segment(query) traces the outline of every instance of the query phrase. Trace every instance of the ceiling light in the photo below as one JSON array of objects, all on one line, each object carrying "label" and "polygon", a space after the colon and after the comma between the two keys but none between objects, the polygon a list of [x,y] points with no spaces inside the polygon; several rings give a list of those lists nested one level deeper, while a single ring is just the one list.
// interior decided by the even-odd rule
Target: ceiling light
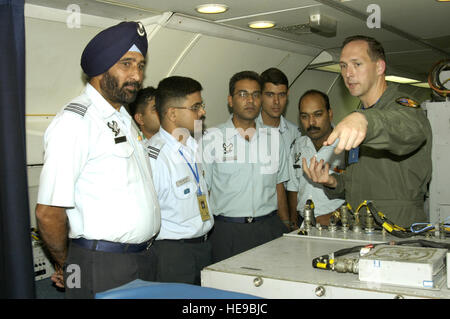
[{"label": "ceiling light", "polygon": [[389,75],[384,78],[388,81],[399,83],[408,84],[417,83],[420,81],[412,79],[403,77]]},{"label": "ceiling light", "polygon": [[259,29],[271,28],[275,26],[275,22],[271,21],[254,21],[248,24],[250,28]]},{"label": "ceiling light", "polygon": [[228,8],[226,5],[220,4],[204,4],[196,7],[196,11],[200,13],[209,14],[213,14],[222,13],[228,10]]}]

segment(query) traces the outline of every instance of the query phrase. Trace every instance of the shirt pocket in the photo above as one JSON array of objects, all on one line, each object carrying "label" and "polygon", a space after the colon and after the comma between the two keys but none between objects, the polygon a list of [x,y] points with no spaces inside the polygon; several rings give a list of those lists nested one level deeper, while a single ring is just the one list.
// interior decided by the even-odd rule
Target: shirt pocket
[{"label": "shirt pocket", "polygon": [[295,168],[295,176],[298,178],[302,178],[303,174],[303,170],[302,167],[297,167],[299,168]]},{"label": "shirt pocket", "polygon": [[225,162],[217,164],[217,170],[219,174],[224,174],[231,175],[235,174],[239,172],[239,165],[235,162]]},{"label": "shirt pocket", "polygon": [[189,182],[182,183],[178,182],[181,180],[181,181],[185,178],[191,178],[187,176],[182,178],[181,178],[174,182],[173,183],[172,188],[173,186],[174,193],[177,199],[186,200],[184,199],[189,199],[196,194],[197,189],[197,185],[191,180],[187,181]]},{"label": "shirt pocket", "polygon": [[129,157],[133,154],[134,150],[134,148],[127,142],[121,142],[123,143],[118,143],[113,145],[113,154],[118,157],[124,158],[128,158]]}]

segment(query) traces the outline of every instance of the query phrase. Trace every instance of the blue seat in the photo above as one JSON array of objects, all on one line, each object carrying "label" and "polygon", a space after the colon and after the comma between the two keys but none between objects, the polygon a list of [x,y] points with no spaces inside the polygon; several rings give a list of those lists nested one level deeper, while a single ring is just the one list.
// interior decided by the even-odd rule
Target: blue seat
[{"label": "blue seat", "polygon": [[96,294],[95,298],[98,299],[260,299],[262,298],[251,295],[212,288],[180,283],[170,283],[150,282],[137,279],[125,285]]}]

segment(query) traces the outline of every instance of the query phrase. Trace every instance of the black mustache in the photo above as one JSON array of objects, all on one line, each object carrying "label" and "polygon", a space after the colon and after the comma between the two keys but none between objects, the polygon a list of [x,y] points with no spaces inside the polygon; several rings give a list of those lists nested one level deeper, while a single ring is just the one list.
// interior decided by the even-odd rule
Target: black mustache
[{"label": "black mustache", "polygon": [[321,129],[319,127],[311,126],[307,129],[307,132],[314,130],[320,131],[319,130]]}]

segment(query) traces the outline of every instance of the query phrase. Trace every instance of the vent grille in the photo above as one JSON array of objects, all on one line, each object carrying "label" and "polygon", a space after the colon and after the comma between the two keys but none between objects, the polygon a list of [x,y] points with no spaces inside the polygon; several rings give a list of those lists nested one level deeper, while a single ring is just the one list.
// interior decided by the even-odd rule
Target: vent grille
[{"label": "vent grille", "polygon": [[307,24],[299,24],[295,25],[285,26],[276,27],[275,30],[277,30],[288,33],[298,35],[310,34],[312,33],[311,28],[309,23],[305,23]]}]

